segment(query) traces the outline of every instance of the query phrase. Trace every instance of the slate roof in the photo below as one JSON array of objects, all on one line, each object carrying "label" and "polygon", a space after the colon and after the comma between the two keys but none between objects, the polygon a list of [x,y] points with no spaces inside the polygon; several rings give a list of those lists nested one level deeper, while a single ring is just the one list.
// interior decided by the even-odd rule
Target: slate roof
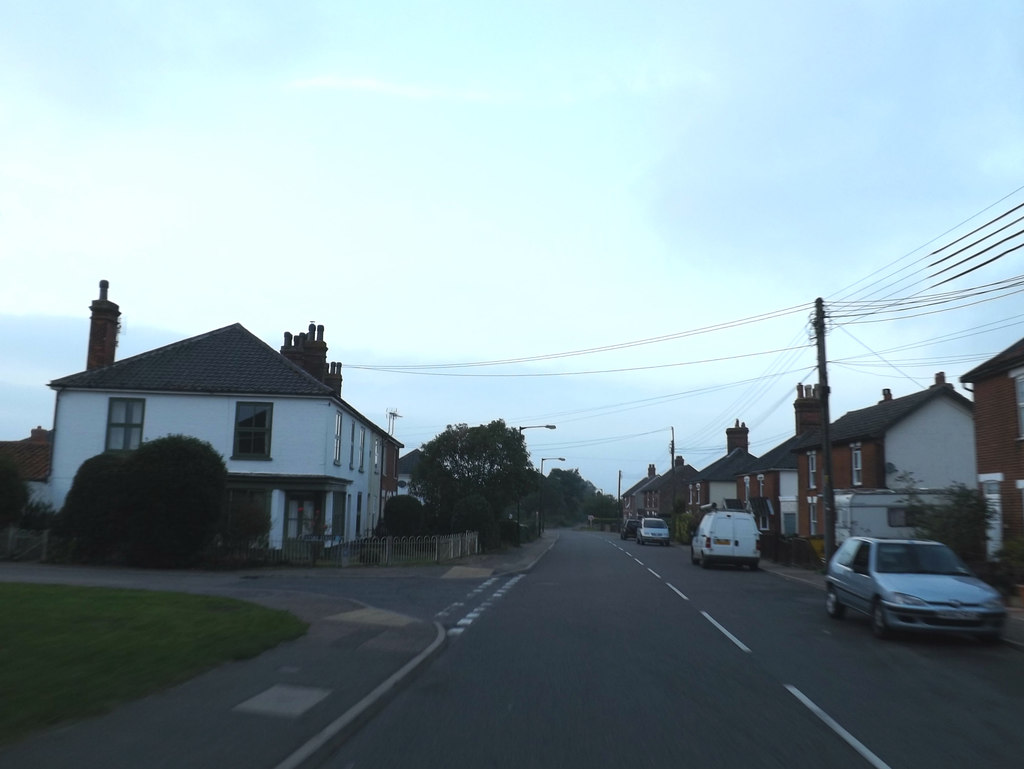
[{"label": "slate roof", "polygon": [[294,364],[238,323],[158,348],[105,366],[56,379],[49,383],[51,388],[208,393],[239,393],[268,395],[337,397],[331,387],[321,382],[300,367]]},{"label": "slate roof", "polygon": [[[857,440],[882,438],[895,425],[929,403],[940,398],[949,398],[973,413],[973,403],[968,399],[954,390],[952,384],[932,385],[926,390],[890,400],[884,400],[872,406],[847,413],[831,424],[831,442],[836,443]],[[808,433],[795,443],[792,450],[822,445],[821,430],[815,430]]]},{"label": "slate roof", "polygon": [[777,470],[796,470],[798,466],[798,457],[792,451],[806,435],[792,436],[757,459],[742,472],[759,472]]},{"label": "slate roof", "polygon": [[418,448],[411,451],[399,459],[397,469],[399,475],[411,475],[416,467],[419,463],[423,452]]},{"label": "slate roof", "polygon": [[650,491],[659,490],[671,486],[674,477],[677,491],[681,490],[687,486],[691,478],[699,474],[695,467],[685,465],[676,465],[664,473],[653,478],[649,479],[648,483],[643,486],[643,491]]},{"label": "slate roof", "polygon": [[746,471],[757,458],[741,447],[737,447],[721,458],[709,465],[691,478],[695,481],[735,481],[735,476]]},{"label": "slate roof", "polygon": [[997,375],[1017,366],[1024,364],[1024,339],[1021,339],[999,354],[964,374],[960,378],[960,382],[973,383]]}]

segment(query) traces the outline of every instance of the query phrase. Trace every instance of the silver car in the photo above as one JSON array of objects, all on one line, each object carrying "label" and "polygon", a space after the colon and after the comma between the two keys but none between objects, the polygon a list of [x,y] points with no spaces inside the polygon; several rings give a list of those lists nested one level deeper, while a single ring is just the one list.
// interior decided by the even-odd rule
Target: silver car
[{"label": "silver car", "polygon": [[666,522],[660,518],[648,517],[642,519],[636,531],[636,540],[639,545],[644,545],[654,541],[669,547],[670,541],[670,533]]},{"label": "silver car", "polygon": [[847,607],[863,612],[871,618],[871,627],[877,637],[885,637],[893,630],[966,633],[994,641],[1000,637],[1007,613],[998,592],[974,575],[951,549],[942,543],[920,540],[893,540],[851,536],[836,552],[829,562],[826,575],[826,609],[829,617],[841,619]]}]

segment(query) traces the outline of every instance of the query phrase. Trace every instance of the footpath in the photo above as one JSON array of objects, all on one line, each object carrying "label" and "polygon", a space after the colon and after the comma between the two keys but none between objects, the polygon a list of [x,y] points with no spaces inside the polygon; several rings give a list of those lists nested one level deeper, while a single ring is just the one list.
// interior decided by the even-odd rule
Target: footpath
[{"label": "footpath", "polygon": [[[231,591],[232,578],[220,575],[54,567],[45,565],[0,563],[0,581],[25,581],[207,592],[235,597],[290,611],[311,625],[305,635],[248,660],[227,663],[171,688],[120,706],[105,715],[57,727],[0,749],[0,769],[313,769],[394,696],[413,675],[443,650],[448,635],[442,625],[371,607],[352,600],[290,591]],[[558,532],[548,532],[544,538],[506,552],[461,558],[446,571],[445,577],[475,579],[527,571],[557,542]],[[824,593],[824,575],[813,571],[762,561],[762,570]],[[1005,634],[1005,642],[1024,651],[1024,609],[1012,607]]]},{"label": "footpath", "polygon": [[[207,592],[231,596],[290,611],[309,624],[308,633],[251,659],[223,664],[185,683],[120,706],[105,715],[63,725],[0,749],[0,769],[313,769],[361,725],[382,708],[410,677],[443,650],[447,632],[438,622],[426,622],[345,599],[288,591],[230,591],[231,580],[218,576],[0,563],[0,581],[38,582]],[[476,579],[528,570],[557,541],[557,532],[505,552],[473,556],[454,562],[445,577]]]}]

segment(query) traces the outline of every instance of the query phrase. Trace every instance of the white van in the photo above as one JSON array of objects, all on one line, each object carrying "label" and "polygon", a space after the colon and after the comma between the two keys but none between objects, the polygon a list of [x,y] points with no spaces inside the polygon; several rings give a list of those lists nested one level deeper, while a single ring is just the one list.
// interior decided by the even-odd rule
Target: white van
[{"label": "white van", "polygon": [[760,556],[760,534],[754,515],[743,510],[719,510],[713,507],[701,520],[698,529],[691,542],[691,562],[706,568],[711,564],[722,563],[745,565],[752,570],[758,569]]}]

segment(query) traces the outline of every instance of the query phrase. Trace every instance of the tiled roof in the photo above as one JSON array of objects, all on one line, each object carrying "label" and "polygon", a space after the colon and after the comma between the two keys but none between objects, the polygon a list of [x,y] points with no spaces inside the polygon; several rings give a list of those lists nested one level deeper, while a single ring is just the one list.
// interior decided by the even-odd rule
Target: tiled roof
[{"label": "tiled roof", "polygon": [[961,382],[972,383],[989,378],[994,375],[1000,374],[1010,369],[1024,364],[1024,339],[1021,339],[1002,352],[959,377]]},{"label": "tiled roof", "polygon": [[696,481],[734,481],[736,475],[745,472],[757,458],[744,449],[737,447],[726,455],[709,465],[691,478]]},{"label": "tiled roof", "polygon": [[643,491],[650,491],[659,490],[667,486],[671,486],[674,478],[678,488],[682,488],[688,484],[689,480],[698,474],[697,469],[689,465],[676,465],[668,471],[652,479],[643,487]]},{"label": "tiled roof", "polygon": [[[875,405],[847,413],[831,424],[831,443],[863,439],[882,438],[888,430],[927,404],[939,398],[948,398],[961,405],[969,411],[973,411],[973,403],[968,399],[954,390],[951,384],[930,386],[927,390],[905,396],[881,401]],[[815,430],[804,435],[792,446],[793,450],[814,446],[821,445],[821,430]]]},{"label": "tiled roof", "polygon": [[285,357],[237,323],[100,367],[53,380],[49,386],[55,388],[210,393],[240,393],[265,395],[332,396],[334,391]]},{"label": "tiled roof", "polygon": [[411,475],[421,459],[422,451],[418,448],[411,451],[399,459],[398,466],[398,475]]},{"label": "tiled roof", "polygon": [[12,459],[23,481],[45,481],[49,474],[50,468],[50,443],[28,440],[20,441],[6,441],[0,442],[0,456],[6,456]]}]

